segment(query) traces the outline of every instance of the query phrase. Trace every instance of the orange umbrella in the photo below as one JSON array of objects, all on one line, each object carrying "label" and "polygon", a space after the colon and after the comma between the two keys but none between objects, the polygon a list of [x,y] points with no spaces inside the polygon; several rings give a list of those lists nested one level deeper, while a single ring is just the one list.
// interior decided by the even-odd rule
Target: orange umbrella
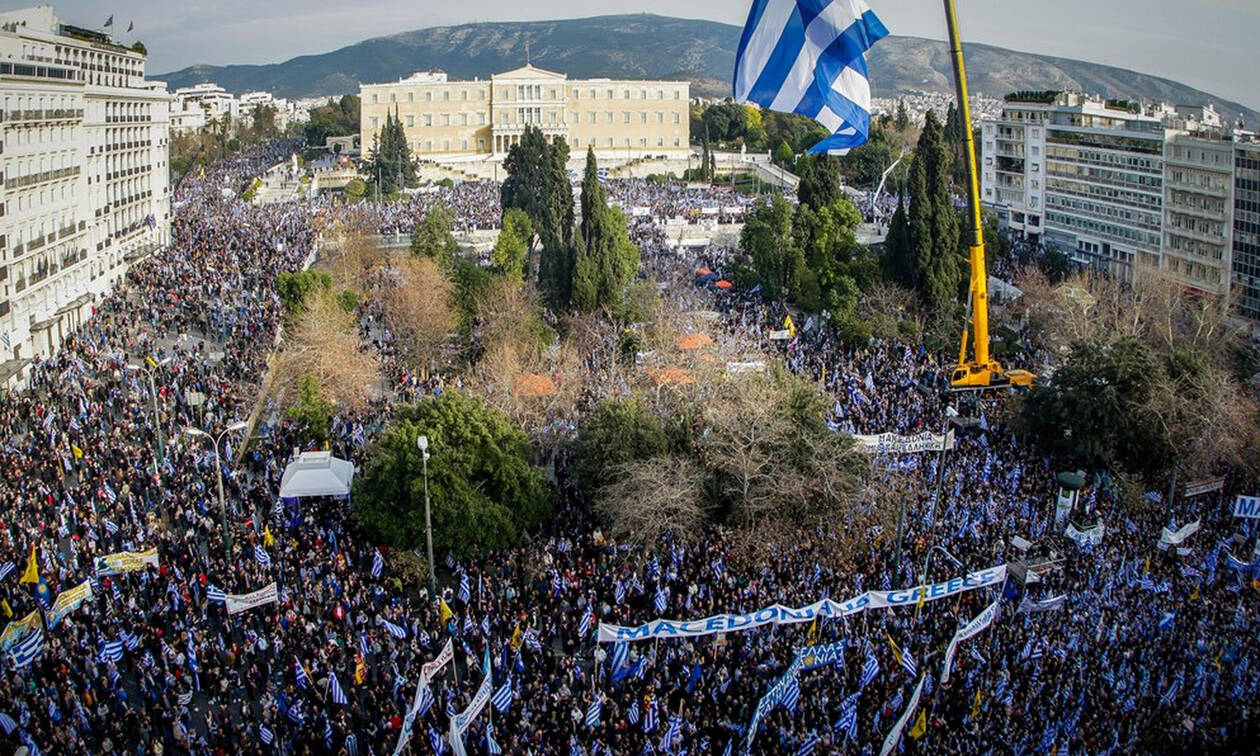
[{"label": "orange umbrella", "polygon": [[713,339],[708,335],[704,333],[683,333],[679,339],[679,349],[689,351],[696,350],[713,344]]},{"label": "orange umbrella", "polygon": [[657,386],[665,385],[669,383],[680,384],[693,384],[694,380],[691,375],[690,371],[681,368],[672,367],[657,371],[651,371],[649,375]]},{"label": "orange umbrella", "polygon": [[554,395],[556,391],[556,386],[552,379],[546,376],[538,374],[523,374],[512,381],[512,390],[515,395],[534,398]]},{"label": "orange umbrella", "polygon": [[731,282],[724,280],[718,280],[715,284],[715,286],[721,289],[726,290],[733,288],[733,284]]},{"label": "orange umbrella", "polygon": [[696,275],[701,276],[709,275],[713,272],[707,268],[700,268],[695,271]]}]

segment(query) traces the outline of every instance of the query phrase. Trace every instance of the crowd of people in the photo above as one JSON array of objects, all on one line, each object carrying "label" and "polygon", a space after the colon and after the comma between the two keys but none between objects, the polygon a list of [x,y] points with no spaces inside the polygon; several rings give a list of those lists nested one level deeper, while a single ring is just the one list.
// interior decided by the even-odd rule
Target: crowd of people
[{"label": "crowd of people", "polygon": [[[754,710],[803,646],[844,641],[837,663],[801,674],[793,695],[763,718],[751,742],[752,753],[875,753],[923,680],[923,728],[906,728],[901,747],[921,753],[1251,753],[1257,734],[1249,704],[1260,684],[1255,588],[1248,578],[1250,547],[1216,497],[1175,502],[1178,522],[1201,519],[1202,529],[1176,548],[1156,549],[1164,510],[1135,511],[1088,491],[1106,528],[1101,543],[1081,547],[1062,538],[1054,514],[1055,471],[997,418],[1001,397],[986,399],[949,453],[876,454],[872,462],[905,503],[904,545],[898,562],[895,533],[871,531],[863,553],[836,553],[835,533],[819,527],[750,552],[717,527],[688,548],[680,540],[656,552],[605,538],[557,458],[556,515],[514,548],[462,563],[440,554],[441,597],[399,579],[392,555],[349,525],[346,503],[277,500],[278,483],[296,435],[282,417],[258,411],[259,391],[280,322],[275,276],[302,268],[317,250],[316,219],[360,214],[383,233],[406,233],[435,201],[450,206],[463,229],[497,224],[498,196],[494,185],[467,184],[400,202],[348,206],[324,200],[253,206],[223,193],[287,158],[294,146],[282,143],[232,157],[181,184],[171,246],[139,265],[53,357],[35,362],[27,385],[1,402],[4,522],[0,563],[7,656],[0,674],[0,733],[7,748],[59,754],[394,754],[407,712],[417,702],[415,734],[402,753],[445,753],[451,718],[470,704],[489,664],[492,699],[460,739],[466,752],[484,754],[698,754],[743,752]],[[808,319],[790,341],[769,341],[787,312],[750,294],[723,294],[690,287],[695,261],[680,259],[650,220],[635,223],[647,273],[678,292],[676,306],[723,312],[721,339],[736,349],[778,353],[791,370],[819,381],[831,398],[830,425],[848,433],[939,431],[945,419],[943,399],[926,387],[942,367],[927,349],[898,343],[845,344],[823,325]],[[1024,557],[1015,535],[1051,551],[1041,575],[917,607],[868,611],[852,617],[688,639],[599,645],[597,624],[637,625],[657,617],[693,619],[940,581]],[[706,196],[640,182],[612,182],[611,196],[656,218],[672,218]],[[382,400],[357,416],[336,418],[332,451],[362,462],[390,410]],[[957,629],[995,601],[999,619],[962,645],[948,683],[938,681],[945,648]],[[157,565],[129,571],[99,569],[96,556],[156,548]],[[422,669],[449,640],[457,657],[416,695]],[[227,602],[275,583],[277,599],[229,616]],[[53,623],[55,598],[86,581],[91,596]],[[439,378],[408,384],[403,398],[425,398],[445,388]],[[263,414],[251,441],[227,426]],[[38,577],[25,582],[32,547]]]}]

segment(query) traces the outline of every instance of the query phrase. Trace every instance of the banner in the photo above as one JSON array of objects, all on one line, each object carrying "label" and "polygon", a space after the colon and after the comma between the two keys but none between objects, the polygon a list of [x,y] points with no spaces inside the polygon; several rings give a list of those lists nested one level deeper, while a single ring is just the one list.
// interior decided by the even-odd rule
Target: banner
[{"label": "banner", "polygon": [[801,671],[808,671],[823,666],[837,664],[842,661],[847,641],[842,640],[828,644],[808,646],[798,651],[797,657],[801,662]]},{"label": "banner", "polygon": [[1183,492],[1183,496],[1188,498],[1198,496],[1207,493],[1221,490],[1225,482],[1225,476],[1219,476],[1190,482],[1185,485]]},{"label": "banner", "polygon": [[1090,528],[1083,530],[1077,529],[1073,523],[1069,523],[1064,533],[1066,537],[1077,543],[1078,546],[1083,547],[1087,545],[1100,545],[1104,534],[1104,527],[1102,523]]},{"label": "banner", "polygon": [[30,633],[41,626],[39,611],[33,611],[24,618],[8,623],[0,635],[0,650],[6,651],[19,642]]},{"label": "banner", "polygon": [[598,642],[634,641],[664,638],[697,637],[726,632],[750,630],[770,624],[794,624],[822,619],[844,617],[871,609],[917,605],[922,594],[924,602],[955,596],[975,589],[1005,583],[1008,565],[1004,564],[931,585],[891,591],[870,591],[841,603],[825,599],[805,607],[795,609],[777,604],[752,613],[715,615],[704,619],[689,621],[658,619],[633,627],[599,623]]},{"label": "banner", "polygon": [[1058,610],[1064,607],[1066,596],[1061,594],[1041,601],[1033,601],[1027,598],[1023,598],[1016,613],[1025,614],[1030,614]]},{"label": "banner", "polygon": [[942,445],[949,450],[955,449],[955,439],[953,429],[944,435],[928,432],[907,436],[891,433],[872,435],[853,435],[852,437],[860,447],[891,453],[916,453],[928,451],[942,451]]},{"label": "banner", "polygon": [[455,756],[466,756],[462,738],[465,732],[490,699],[492,686],[489,650],[486,649],[483,664],[483,679],[477,691],[466,709],[452,717],[450,723],[450,740]]},{"label": "banner", "polygon": [[1200,520],[1196,520],[1183,526],[1175,532],[1171,531],[1166,527],[1162,529],[1162,533],[1157,545],[1159,549],[1166,550],[1169,545],[1178,546],[1183,542],[1191,535],[1198,531],[1200,527]]},{"label": "banner", "polygon": [[91,598],[93,594],[90,581],[85,581],[74,587],[66,590],[58,594],[49,612],[48,627],[53,628],[67,615],[82,604],[86,600]]},{"label": "banner", "polygon": [[1246,496],[1238,495],[1235,500],[1233,512],[1234,517],[1254,519],[1260,519],[1260,496]]},{"label": "banner", "polygon": [[452,640],[448,638],[442,649],[434,660],[422,665],[420,677],[417,682],[413,699],[402,724],[398,741],[393,756],[399,756],[412,737],[414,722],[422,702],[422,693],[429,685],[431,681],[442,669],[445,665],[453,660],[453,647]]},{"label": "banner", "polygon": [[1068,517],[1079,497],[1079,491],[1071,490],[1060,488],[1056,499],[1055,522],[1056,528],[1061,527],[1063,523]]},{"label": "banner", "polygon": [[917,707],[926,678],[924,674],[920,679],[905,711],[885,740],[879,756],[885,756],[896,747],[900,739],[902,731]]},{"label": "banner", "polygon": [[95,570],[97,577],[110,576],[128,572],[141,570],[148,566],[159,567],[159,559],[156,547],[140,552],[122,552],[101,556],[94,559]]},{"label": "banner", "polygon": [[786,329],[781,330],[771,330],[768,337],[771,340],[790,340],[790,332]]},{"label": "banner", "polygon": [[781,703],[792,683],[797,677],[803,665],[803,658],[799,653],[782,676],[760,700],[750,723],[744,747],[744,753],[749,752],[758,730],[760,721],[771,711]]},{"label": "banner", "polygon": [[943,685],[948,682],[953,660],[959,643],[972,637],[990,626],[997,616],[998,608],[998,602],[995,601],[969,623],[957,631],[947,648],[940,680]]},{"label": "banner", "polygon": [[276,602],[278,597],[277,584],[273,582],[265,587],[251,593],[242,595],[226,594],[226,608],[229,616],[263,605]]}]

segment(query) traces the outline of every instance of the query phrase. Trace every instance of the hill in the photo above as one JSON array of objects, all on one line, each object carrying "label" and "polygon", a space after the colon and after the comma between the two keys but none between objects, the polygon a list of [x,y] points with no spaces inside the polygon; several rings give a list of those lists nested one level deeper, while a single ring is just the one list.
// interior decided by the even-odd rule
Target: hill
[{"label": "hill", "polygon": [[[578,78],[605,77],[684,79],[694,81],[697,95],[715,96],[727,95],[740,27],[715,22],[640,14],[551,21],[482,23],[429,28],[366,40],[325,54],[303,56],[271,65],[194,66],[155,77],[175,88],[212,80],[234,93],[263,89],[288,98],[356,93],[360,83],[388,82],[420,70],[443,70],[454,79],[484,77],[521,66],[527,39],[533,64]],[[1242,115],[1250,124],[1260,122],[1260,113],[1171,80],[1104,65],[973,44],[965,48],[971,90],[997,97],[1016,90],[1071,89],[1122,99],[1164,100],[1180,104],[1212,103],[1228,119]],[[871,51],[870,67],[876,97],[914,91],[953,91],[949,59],[945,43],[921,38],[890,36]]]}]

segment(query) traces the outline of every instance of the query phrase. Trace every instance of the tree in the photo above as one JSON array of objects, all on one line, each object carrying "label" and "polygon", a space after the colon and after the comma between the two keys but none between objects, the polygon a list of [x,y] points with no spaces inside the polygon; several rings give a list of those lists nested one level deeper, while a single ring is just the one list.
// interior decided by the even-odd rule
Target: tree
[{"label": "tree", "polygon": [[909,127],[910,121],[906,105],[904,98],[898,100],[894,121],[895,128],[899,131],[903,131]]},{"label": "tree", "polygon": [[459,247],[453,233],[455,219],[453,213],[443,205],[436,205],[427,212],[421,222],[415,225],[410,241],[409,248],[412,254],[437,259],[443,266],[449,266],[458,255]]},{"label": "tree", "polygon": [[309,120],[303,128],[303,134],[308,145],[312,147],[320,147],[326,144],[327,137],[356,135],[360,129],[360,98],[355,95],[345,95],[335,102],[330,98],[326,104],[313,108],[309,112]]},{"label": "tree", "polygon": [[544,477],[533,464],[529,439],[502,414],[478,400],[448,389],[440,397],[397,408],[394,420],[373,449],[364,471],[355,481],[353,520],[371,536],[399,549],[412,549],[425,542],[425,478],[416,438],[423,433],[429,438],[428,483],[435,549],[451,551],[462,558],[512,546],[524,531],[540,522],[549,509]]},{"label": "tree", "polygon": [[794,170],[796,157],[791,147],[786,141],[781,139],[777,144],[772,153],[772,159],[775,164],[786,170]]},{"label": "tree", "polygon": [[763,295],[769,299],[783,299],[793,290],[797,272],[804,264],[803,256],[792,235],[793,208],[786,198],[777,194],[770,203],[760,203],[749,216],[740,237],[740,257],[737,263],[740,276],[750,287],[755,283],[761,284]]},{"label": "tree", "polygon": [[355,411],[360,410],[380,392],[380,365],[375,355],[364,346],[359,334],[357,317],[343,309],[334,293],[321,288],[306,300],[303,308],[286,328],[282,344],[269,379],[269,390],[282,405],[301,400],[301,382],[308,377],[316,383],[322,398],[340,407]]},{"label": "tree", "polygon": [[643,400],[633,397],[626,399],[606,399],[597,404],[593,411],[582,417],[577,435],[575,472],[580,485],[591,494],[610,484],[619,477],[617,471],[634,462],[668,453],[668,440],[660,422]]},{"label": "tree", "polygon": [[961,241],[957,214],[953,205],[951,186],[951,162],[940,125],[934,113],[928,111],[909,175],[909,204],[904,248],[890,250],[899,260],[891,266],[897,271],[907,259],[914,264],[911,285],[930,308],[939,311],[956,300],[963,277],[963,260],[960,249]]},{"label": "tree", "polygon": [[381,296],[386,321],[398,344],[402,359],[413,368],[427,372],[435,368],[452,333],[458,326],[452,300],[454,285],[444,274],[436,261],[427,257],[412,257],[401,261],[396,265],[398,277],[384,285]]},{"label": "tree", "polygon": [[571,305],[579,311],[589,312],[620,303],[624,290],[637,271],[639,262],[639,251],[629,239],[624,216],[619,210],[608,206],[602,184],[598,181],[598,170],[593,148],[589,148],[581,197],[582,217],[579,242],[575,248]]},{"label": "tree", "polygon": [[610,471],[612,482],[600,489],[595,500],[595,511],[608,526],[609,535],[619,540],[631,540],[651,547],[663,542],[667,533],[678,541],[693,542],[703,537],[712,507],[707,504],[704,490],[705,472],[691,457],[661,455],[633,461]]},{"label": "tree", "polygon": [[259,103],[254,106],[251,113],[251,121],[247,141],[256,142],[268,141],[279,137],[279,130],[276,123],[277,110],[275,106]]},{"label": "tree", "polygon": [[332,286],[332,278],[328,274],[313,270],[304,270],[292,273],[286,272],[278,275],[276,280],[277,294],[286,312],[291,315],[299,314],[305,310],[313,294],[319,291],[329,291]]},{"label": "tree", "polygon": [[525,264],[534,233],[529,217],[520,208],[510,208],[504,213],[501,232],[491,253],[491,264],[499,273],[518,281],[523,280]]},{"label": "tree", "polygon": [[377,188],[377,193],[383,196],[397,193],[404,188],[418,185],[415,166],[412,160],[410,148],[399,116],[395,113],[387,113],[385,122],[374,138],[365,169]]},{"label": "tree", "polygon": [[798,162],[798,174],[800,178],[797,192],[800,204],[816,209],[831,205],[841,197],[839,174],[833,157],[826,155],[811,155]]},{"label": "tree", "polygon": [[323,445],[329,438],[335,405],[324,397],[317,378],[309,373],[299,378],[297,403],[287,412],[289,418],[295,423],[299,439],[305,444]]},{"label": "tree", "polygon": [[353,202],[359,201],[365,196],[367,187],[365,181],[360,178],[356,177],[349,180],[344,188],[344,194],[347,199]]},{"label": "tree", "polygon": [[501,188],[501,202],[503,209],[520,208],[528,217],[541,245],[541,253],[538,268],[538,282],[550,306],[557,311],[566,309],[570,304],[574,261],[573,238],[574,211],[571,185],[567,177],[568,145],[562,138],[549,143],[540,130],[532,126],[526,128],[519,143],[512,146],[504,163],[507,175]]}]

